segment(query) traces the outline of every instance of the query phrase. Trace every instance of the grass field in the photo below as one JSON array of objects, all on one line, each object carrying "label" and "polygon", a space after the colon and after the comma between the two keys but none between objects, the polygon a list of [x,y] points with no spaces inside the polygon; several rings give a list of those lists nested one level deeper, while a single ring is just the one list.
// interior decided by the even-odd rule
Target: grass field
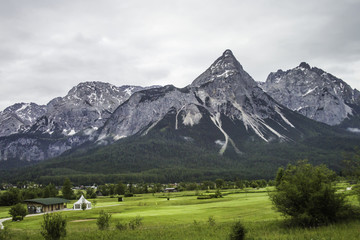
[{"label": "grass field", "polygon": [[[67,219],[67,239],[198,239],[227,239],[232,225],[235,221],[239,220],[243,222],[248,232],[247,239],[359,239],[360,233],[360,221],[355,221],[311,229],[293,228],[284,228],[282,222],[283,218],[280,214],[274,211],[265,188],[259,191],[247,192],[224,192],[224,198],[199,200],[194,192],[186,192],[166,194],[140,194],[130,198],[125,198],[123,202],[118,202],[116,198],[101,197],[96,199],[97,203],[94,209],[83,211],[64,211],[60,213]],[[8,221],[3,224],[8,229],[12,239],[41,239],[40,228],[43,216],[26,217],[21,223]],[[101,209],[112,214],[110,229],[105,231],[97,230],[96,220]],[[120,231],[115,227],[118,222],[126,224],[138,216],[142,217],[142,225],[134,230],[128,229]],[[0,216],[6,216],[7,208],[0,208]],[[67,207],[72,207],[71,202]],[[209,218],[215,220],[209,222]]]}]

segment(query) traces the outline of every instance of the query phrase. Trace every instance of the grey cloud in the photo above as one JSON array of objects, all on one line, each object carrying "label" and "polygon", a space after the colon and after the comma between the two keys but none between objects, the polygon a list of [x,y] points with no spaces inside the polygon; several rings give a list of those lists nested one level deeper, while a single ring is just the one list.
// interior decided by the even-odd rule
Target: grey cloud
[{"label": "grey cloud", "polygon": [[0,85],[0,109],[4,109],[10,102],[31,101],[40,101],[44,103],[52,98],[65,94],[73,86],[82,81],[96,80],[109,82],[116,85],[129,84],[137,85],[170,84],[180,87],[186,86],[212,63],[225,49],[230,48],[243,66],[256,81],[264,81],[269,73],[278,69],[290,69],[304,61],[330,72],[346,81],[353,87],[360,88],[360,61],[359,37],[360,33],[357,29],[360,23],[359,10],[359,1],[353,0],[336,1],[332,0],[313,1],[309,0],[296,1],[278,0],[241,1],[231,0],[218,1],[162,0],[147,1],[143,0],[125,1],[108,0],[100,1],[82,1],[78,0],[50,1],[42,0],[32,1],[0,1]]}]

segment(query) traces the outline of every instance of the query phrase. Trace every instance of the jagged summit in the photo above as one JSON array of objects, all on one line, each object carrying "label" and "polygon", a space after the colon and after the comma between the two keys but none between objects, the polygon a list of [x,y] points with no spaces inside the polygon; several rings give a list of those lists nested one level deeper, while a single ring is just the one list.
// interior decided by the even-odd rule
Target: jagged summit
[{"label": "jagged summit", "polygon": [[309,64],[305,62],[301,62],[299,65],[300,68],[302,68],[310,70],[311,68]]},{"label": "jagged summit", "polygon": [[224,57],[230,57],[235,58],[231,50],[230,49],[226,49],[222,55]]},{"label": "jagged summit", "polygon": [[250,85],[253,86],[257,84],[255,82],[249,74],[245,72],[242,66],[233,54],[231,50],[225,50],[225,52],[202,74],[194,80],[190,86],[193,87],[198,87],[202,85],[207,83],[225,79],[230,78],[228,77],[237,75],[239,77],[237,78],[232,77],[232,79],[236,79],[238,80],[242,79],[246,85]]}]

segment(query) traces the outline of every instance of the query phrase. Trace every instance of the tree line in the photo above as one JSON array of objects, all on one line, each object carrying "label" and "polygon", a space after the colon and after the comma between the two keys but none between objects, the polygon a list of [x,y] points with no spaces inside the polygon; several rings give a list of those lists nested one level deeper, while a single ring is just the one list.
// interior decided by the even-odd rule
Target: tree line
[{"label": "tree line", "polygon": [[113,183],[98,185],[96,189],[91,187],[84,189],[84,191],[75,191],[73,184],[69,178],[64,178],[62,187],[56,187],[52,182],[45,186],[37,184],[24,182],[19,182],[16,187],[11,187],[4,191],[0,192],[0,206],[11,206],[22,202],[27,199],[57,197],[62,197],[66,199],[78,199],[83,193],[86,198],[95,198],[99,195],[104,196],[109,196],[131,194],[156,193],[164,191],[165,188],[169,187],[174,188],[178,191],[206,190],[217,189],[228,189],[259,188],[263,188],[268,186],[272,186],[276,183],[272,180],[267,181],[263,179],[259,180],[241,180],[229,181],[219,178],[214,181],[204,181],[200,183],[192,182],[181,182],[177,184],[145,183],[124,183],[120,181],[117,183]]}]

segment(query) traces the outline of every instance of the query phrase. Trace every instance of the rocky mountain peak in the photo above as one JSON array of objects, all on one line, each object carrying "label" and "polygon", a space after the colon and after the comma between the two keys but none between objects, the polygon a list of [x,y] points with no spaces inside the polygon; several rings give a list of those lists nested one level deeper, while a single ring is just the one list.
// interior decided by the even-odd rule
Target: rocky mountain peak
[{"label": "rocky mountain peak", "polygon": [[305,62],[301,62],[299,66],[301,68],[307,69],[310,70],[311,68],[309,64]]},{"label": "rocky mountain peak", "polygon": [[0,112],[0,137],[5,136],[24,131],[36,122],[37,118],[41,116],[46,113],[46,106],[40,105],[33,103],[17,103],[8,107],[2,112]]},{"label": "rocky mountain peak", "polygon": [[314,67],[311,68],[308,63],[302,62],[298,67],[285,71],[279,70],[275,73],[270,73],[265,83],[261,84],[262,88],[277,101],[292,110],[297,111],[305,116],[314,120],[326,123],[330,125],[336,125],[340,123],[346,118],[351,115],[353,111],[349,105],[354,104],[354,93],[350,86],[342,80],[328,73],[321,69]]},{"label": "rocky mountain peak", "polygon": [[205,84],[216,81],[223,81],[227,79],[231,79],[239,82],[237,84],[254,87],[256,83],[247,72],[245,72],[242,66],[238,61],[233,54],[231,50],[226,50],[208,69],[192,82],[191,87],[199,87]]},{"label": "rocky mountain peak", "polygon": [[[97,142],[102,143],[112,142],[135,134],[145,135],[158,125],[163,126],[165,120],[169,128],[175,131],[187,132],[194,128],[203,128],[204,124],[211,127],[216,137],[212,141],[214,148],[219,147],[219,153],[223,154],[229,146],[237,153],[241,153],[239,141],[239,136],[234,129],[238,130],[243,139],[256,139],[267,142],[272,141],[286,141],[290,139],[289,133],[294,133],[295,126],[286,118],[287,112],[262,90],[236,59],[230,50],[226,50],[207,70],[194,80],[192,84],[182,90],[171,86],[138,92],[134,94],[112,114],[101,130]],[[192,135],[183,135],[190,139],[197,139]]]},{"label": "rocky mountain peak", "polygon": [[225,50],[221,57],[218,58],[209,68],[212,74],[215,75],[223,74],[227,71],[231,71],[236,72],[243,71],[243,67],[241,65],[238,61],[233,54],[231,50],[227,49],[229,50]]}]

